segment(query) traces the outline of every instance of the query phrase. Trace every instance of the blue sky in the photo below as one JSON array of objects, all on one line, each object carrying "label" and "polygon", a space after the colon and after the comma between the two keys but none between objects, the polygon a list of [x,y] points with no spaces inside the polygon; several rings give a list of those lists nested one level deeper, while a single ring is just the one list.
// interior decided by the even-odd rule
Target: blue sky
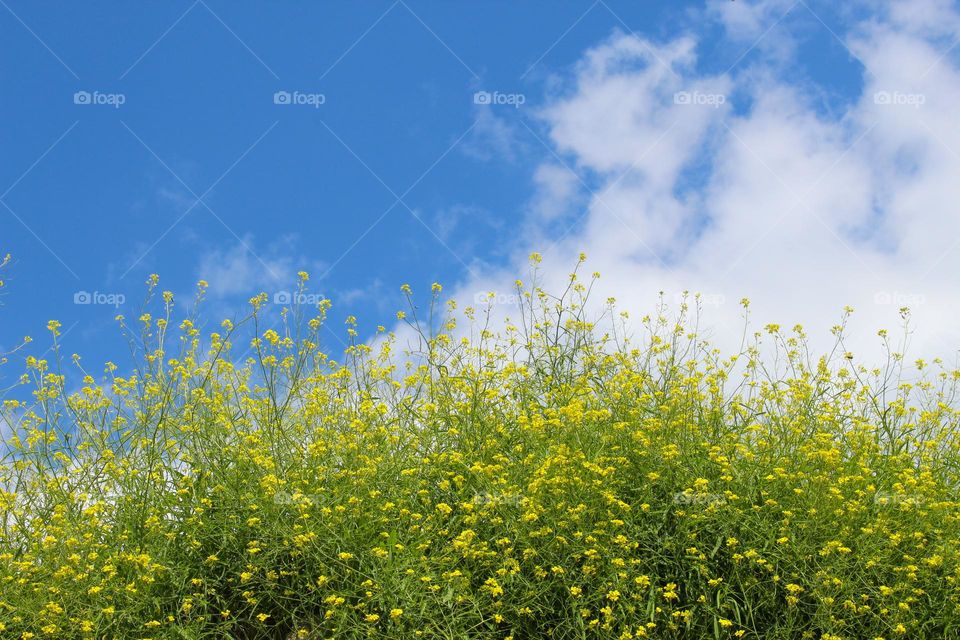
[{"label": "blue sky", "polygon": [[[347,312],[360,316],[366,329],[389,320],[402,303],[398,285],[406,281],[422,289],[439,280],[466,296],[515,269],[529,249],[556,248],[557,269],[569,265],[574,245],[625,258],[613,265],[614,283],[626,288],[659,277],[658,264],[681,272],[668,286],[697,288],[705,271],[685,250],[711,229],[724,229],[724,213],[707,205],[737,195],[723,144],[743,143],[755,182],[769,183],[811,157],[834,173],[833,162],[857,160],[860,139],[901,140],[854,120],[878,79],[871,54],[895,76],[900,63],[883,61],[881,44],[909,39],[944,54],[943,73],[954,72],[954,10],[948,2],[921,2],[916,25],[895,33],[901,3],[751,2],[391,2],[333,3],[192,2],[71,4],[1,0],[2,58],[0,104],[0,253],[13,253],[0,310],[0,346],[12,346],[22,334],[37,336],[36,353],[46,348],[43,326],[53,317],[64,325],[66,353],[79,352],[90,366],[120,354],[114,314],[135,315],[149,273],[161,274],[161,286],[186,299],[199,277],[211,281],[210,314],[233,316],[256,291],[287,291],[298,268],[310,270],[312,290],[334,299],[333,348]],[[702,85],[723,96],[722,108],[705,107],[682,121],[658,115],[663,104],[589,104],[622,81],[668,83],[656,91],[669,96]],[[750,125],[781,131],[809,123],[811,140],[833,140],[837,154],[792,147],[809,155],[775,164],[783,153],[749,144]],[[884,275],[860,288],[869,299],[885,294],[953,305],[949,280],[928,291],[919,266],[913,282],[889,284]],[[751,281],[755,266],[724,284],[706,283],[716,300],[739,297],[732,290],[771,292],[771,312],[805,309],[804,303],[778,307],[775,288]],[[610,248],[596,194],[610,194],[611,210],[650,255],[629,247]],[[606,136],[644,152],[611,179],[620,157],[601,158],[584,140]],[[916,174],[925,159],[911,157],[909,133],[890,153],[903,175]],[[664,130],[651,154],[619,116]],[[861,200],[879,217],[897,218],[876,201],[890,196],[879,181]],[[795,115],[767,102],[788,89],[803,97]],[[884,225],[864,222],[861,213],[837,234],[851,238]],[[620,196],[666,212],[658,219],[613,202]],[[675,204],[684,230],[660,242],[656,229],[670,227]],[[701,156],[677,159],[668,145],[703,148]],[[878,250],[860,260],[878,274],[884,252]],[[502,104],[476,104],[476,92],[487,92]],[[76,304],[77,292],[100,293],[91,304]],[[657,164],[677,168],[660,186]],[[670,72],[651,80],[641,74],[660,67]],[[828,192],[811,207],[831,208]],[[589,119],[572,115],[582,105]]]}]

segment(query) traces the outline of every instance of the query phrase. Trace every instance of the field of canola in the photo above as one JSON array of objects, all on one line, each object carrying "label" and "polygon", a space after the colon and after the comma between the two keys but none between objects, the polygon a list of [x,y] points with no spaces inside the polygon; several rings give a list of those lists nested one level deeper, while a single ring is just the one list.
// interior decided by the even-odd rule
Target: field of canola
[{"label": "field of canola", "polygon": [[[349,318],[350,348],[334,355],[321,349],[321,327],[330,303],[289,309],[278,329],[265,329],[265,295],[255,297],[248,318],[200,332],[200,316],[175,317],[173,299],[151,278],[155,313],[119,322],[144,355],[134,368],[87,373],[56,346],[45,360],[26,358],[24,377],[4,402],[3,463],[0,472],[0,637],[29,639],[372,638],[706,638],[851,640],[960,637],[960,436],[956,395],[960,375],[939,363],[909,362],[891,345],[886,362],[862,366],[843,350],[843,326],[835,328],[838,347],[831,355],[809,353],[802,328],[749,330],[739,353],[722,355],[697,336],[696,302],[627,321],[613,307],[586,303],[593,278],[572,276],[567,291],[551,292],[517,281],[518,308],[507,323],[493,322],[490,305],[459,309],[434,285],[432,307],[398,314],[419,336],[411,351],[381,328],[375,341],[362,342]],[[12,353],[5,373],[25,362]],[[56,345],[59,324],[48,325]]]}]

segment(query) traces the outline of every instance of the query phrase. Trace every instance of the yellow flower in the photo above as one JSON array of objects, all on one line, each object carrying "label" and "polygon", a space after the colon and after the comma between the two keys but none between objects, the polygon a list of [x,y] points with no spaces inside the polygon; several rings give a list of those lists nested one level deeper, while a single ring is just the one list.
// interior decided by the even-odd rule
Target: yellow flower
[{"label": "yellow flower", "polygon": [[484,589],[489,592],[491,596],[496,597],[503,595],[504,592],[503,589],[499,583],[495,578],[488,578],[484,583]]}]

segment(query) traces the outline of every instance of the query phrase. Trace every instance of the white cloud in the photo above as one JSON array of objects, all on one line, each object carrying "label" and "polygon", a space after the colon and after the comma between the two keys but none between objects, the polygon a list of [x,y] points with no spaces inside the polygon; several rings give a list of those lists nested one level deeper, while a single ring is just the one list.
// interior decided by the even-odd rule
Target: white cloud
[{"label": "white cloud", "polygon": [[[894,0],[889,2],[888,17],[888,22],[924,36],[939,36],[946,35],[955,36],[960,27],[960,16],[956,12],[956,4],[951,0]],[[946,45],[952,44],[949,40]]]},{"label": "white cloud", "polygon": [[499,115],[496,111],[506,109],[514,110],[512,107],[480,105],[475,107],[475,123],[471,132],[460,146],[461,151],[467,155],[481,161],[493,161],[499,163],[512,163],[516,161],[525,146],[519,141],[517,127],[505,115]]},{"label": "white cloud", "polygon": [[[732,40],[739,41],[752,41],[759,46],[764,41],[756,42],[759,38],[777,27],[784,17],[803,5],[795,0],[775,0],[745,1],[713,0],[708,6],[711,14],[717,17]],[[773,38],[766,43],[774,42],[778,38]]]},{"label": "white cloud", "polygon": [[[724,348],[739,344],[739,298],[752,298],[754,323],[805,324],[819,348],[832,343],[829,330],[848,303],[858,309],[851,326],[855,351],[875,357],[879,351],[876,329],[899,327],[898,307],[908,302],[913,309],[914,355],[942,355],[951,359],[960,345],[960,285],[955,274],[960,272],[960,131],[954,123],[960,88],[956,51],[943,56],[951,37],[960,36],[960,18],[950,3],[930,1],[893,4],[855,24],[843,38],[865,67],[861,97],[826,116],[816,105],[821,90],[816,85],[790,85],[775,73],[786,61],[762,57],[719,77],[696,73],[696,41],[686,36],[661,45],[618,33],[584,54],[568,92],[561,92],[539,113],[553,148],[538,170],[532,215],[547,218],[565,206],[556,195],[573,183],[555,179],[557,153],[592,186],[581,222],[568,234],[531,235],[512,264],[462,284],[457,294],[467,301],[482,290],[510,291],[513,279],[527,270],[522,257],[532,250],[546,250],[544,270],[560,289],[580,250],[591,256],[589,268],[603,273],[597,301],[614,294],[630,312],[650,312],[660,291],[698,290],[726,303],[706,310],[706,322]],[[754,37],[789,8],[789,3],[724,3],[711,13],[735,39]],[[730,99],[709,103],[709,96],[741,96],[744,107],[734,112]],[[701,96],[700,104],[677,104],[677,92]]]},{"label": "white cloud", "polygon": [[[196,267],[195,276],[197,280],[206,280],[209,285],[207,296],[213,306],[213,312],[225,316],[239,310],[247,311],[249,298],[259,292],[266,292],[270,301],[283,300],[286,305],[285,294],[296,290],[298,280],[297,271],[304,270],[316,277],[325,270],[325,262],[307,260],[296,249],[296,237],[285,236],[267,245],[257,245],[253,238],[249,235],[235,241],[212,248],[203,253]],[[178,296],[180,300],[185,302],[192,299],[192,293]],[[321,283],[311,282],[311,290],[315,293]]]},{"label": "white cloud", "polygon": [[531,203],[530,210],[536,222],[547,221],[561,217],[568,212],[577,202],[580,183],[576,173],[566,166],[554,163],[540,164],[534,172],[534,180],[536,187],[536,195]]},{"label": "white cloud", "polygon": [[215,248],[203,255],[197,268],[197,278],[206,280],[210,286],[211,295],[224,298],[237,295],[250,295],[252,291],[272,291],[278,288],[289,288],[295,281],[296,269],[289,254],[285,255],[275,247],[258,250],[254,248],[252,239],[248,237],[230,245]]}]

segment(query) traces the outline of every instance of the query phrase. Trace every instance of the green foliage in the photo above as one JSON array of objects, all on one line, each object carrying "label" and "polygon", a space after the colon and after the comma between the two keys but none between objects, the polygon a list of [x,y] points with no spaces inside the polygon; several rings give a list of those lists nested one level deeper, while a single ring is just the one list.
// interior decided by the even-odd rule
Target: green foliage
[{"label": "green foliage", "polygon": [[328,302],[314,314],[294,305],[277,328],[265,328],[264,295],[253,299],[249,317],[203,335],[196,316],[174,320],[172,296],[163,294],[159,312],[121,325],[145,356],[125,377],[111,364],[99,381],[75,364],[27,359],[33,401],[5,401],[17,427],[5,435],[0,500],[0,630],[9,638],[770,638],[941,638],[960,634],[957,409],[957,373],[921,363],[924,377],[909,384],[899,353],[872,371],[842,357],[812,357],[800,328],[787,335],[774,325],[746,340],[739,353],[725,358],[700,338],[687,304],[671,319],[664,307],[636,324],[642,337],[629,338],[626,320],[611,306],[598,318],[587,318],[588,286],[575,277],[559,298],[518,282],[514,322],[494,323],[493,306],[462,310],[439,303],[439,285],[427,319],[404,313],[421,346],[403,358],[389,333],[370,345],[353,342],[339,363],[319,347]]}]

